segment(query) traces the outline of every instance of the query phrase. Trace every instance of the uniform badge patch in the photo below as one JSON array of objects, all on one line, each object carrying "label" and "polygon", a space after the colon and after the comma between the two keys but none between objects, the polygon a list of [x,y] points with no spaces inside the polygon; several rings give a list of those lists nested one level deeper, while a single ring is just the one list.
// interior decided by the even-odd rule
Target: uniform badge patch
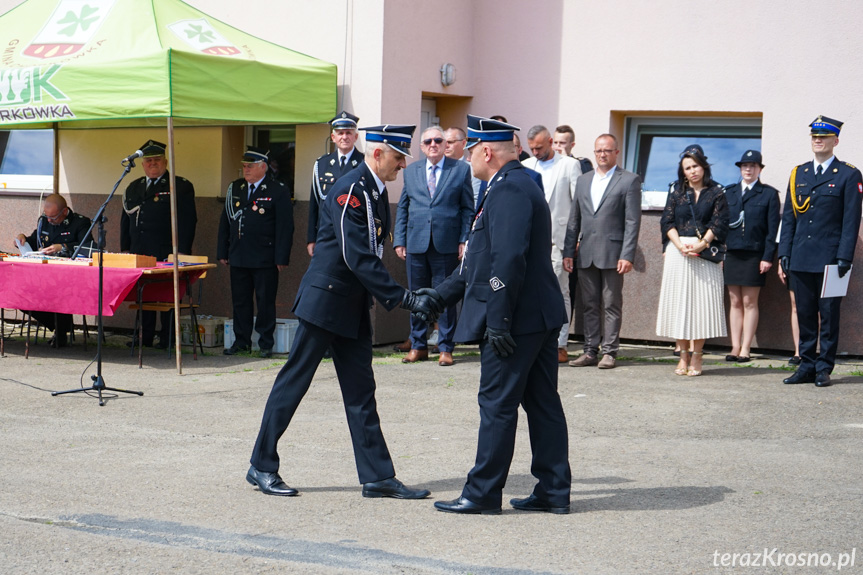
[{"label": "uniform badge patch", "polygon": [[858,183],[858,192],[862,194],[863,194],[863,183]]},{"label": "uniform badge patch", "polygon": [[337,198],[338,205],[344,206],[346,202],[353,208],[359,208],[361,204],[359,199],[355,196],[346,194],[343,194]]},{"label": "uniform badge patch", "polygon": [[492,277],[489,281],[491,287],[494,292],[498,291],[506,287],[504,283],[497,277]]}]

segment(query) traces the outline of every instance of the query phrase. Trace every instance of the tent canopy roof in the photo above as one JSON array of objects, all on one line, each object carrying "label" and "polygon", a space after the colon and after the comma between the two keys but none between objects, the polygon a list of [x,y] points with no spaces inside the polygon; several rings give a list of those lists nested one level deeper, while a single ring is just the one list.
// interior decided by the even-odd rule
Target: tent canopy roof
[{"label": "tent canopy roof", "polygon": [[176,125],[272,124],[322,123],[335,114],[337,73],[336,66],[264,41],[227,25],[178,0],[28,0],[0,17],[0,28],[6,47],[0,56],[0,128],[48,126],[57,121],[67,128],[164,126],[170,116]]}]

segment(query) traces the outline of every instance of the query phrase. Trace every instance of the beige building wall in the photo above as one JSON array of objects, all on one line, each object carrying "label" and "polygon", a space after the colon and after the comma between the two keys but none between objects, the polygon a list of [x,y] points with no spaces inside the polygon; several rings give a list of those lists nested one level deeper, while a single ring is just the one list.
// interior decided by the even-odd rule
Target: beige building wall
[{"label": "beige building wall", "polygon": [[[863,41],[857,30],[863,6],[838,0],[826,0],[814,6],[809,0],[721,0],[713,2],[549,0],[528,3],[515,0],[440,0],[432,3],[413,0],[299,0],[271,1],[188,0],[195,7],[265,39],[338,65],[339,108],[348,108],[361,117],[361,126],[382,123],[419,123],[422,98],[434,98],[442,125],[464,125],[464,113],[502,114],[525,131],[534,124],[571,124],[576,132],[576,155],[591,157],[595,135],[610,131],[625,139],[624,121],[629,115],[744,116],[763,119],[764,181],[784,191],[791,166],[811,159],[807,124],[819,113],[846,121],[837,151],[840,159],[863,164],[863,114],[858,103],[863,81],[855,63]],[[149,131],[113,131],[110,137],[64,132],[61,136],[61,188],[67,191],[108,189],[116,177],[116,161],[151,135]],[[626,278],[624,338],[654,340],[655,309],[662,264],[659,248],[658,212],[645,212],[636,271]],[[212,191],[234,176],[233,150],[243,138],[233,131],[179,131],[177,172],[194,180],[200,196],[219,195]],[[297,128],[295,271],[306,268],[303,252],[311,162],[326,150],[328,131],[326,124]],[[772,276],[762,294],[762,318],[756,344],[768,348],[789,348],[787,293]],[[863,354],[863,340],[850,329],[862,318],[853,303],[863,297],[863,283],[853,281],[843,317],[842,350]],[[376,323],[379,337],[400,336],[402,317],[388,313]],[[456,66],[456,82],[450,86],[441,85],[439,69],[446,62]],[[400,281],[405,281],[403,262],[387,254],[386,263]],[[391,202],[396,203],[402,183],[388,185]],[[19,3],[15,0],[0,0],[0,12]],[[294,295],[282,290],[288,305]],[[196,247],[207,237],[199,233]],[[824,21],[823,14],[840,15]]]}]

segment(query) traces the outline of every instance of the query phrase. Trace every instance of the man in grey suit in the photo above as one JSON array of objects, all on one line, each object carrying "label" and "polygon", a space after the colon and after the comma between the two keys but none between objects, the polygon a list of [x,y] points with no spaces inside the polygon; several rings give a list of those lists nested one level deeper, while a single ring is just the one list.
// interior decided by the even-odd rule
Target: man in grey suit
[{"label": "man in grey suit", "polygon": [[[522,161],[524,166],[540,173],[542,177],[544,194],[551,213],[552,247],[551,257],[553,268],[558,278],[565,305],[567,318],[571,318],[571,306],[569,292],[569,274],[563,269],[563,247],[575,191],[576,179],[582,174],[580,165],[574,158],[561,155],[552,148],[553,140],[546,126],[536,125],[529,130],[527,136],[529,145],[534,157]],[[570,324],[568,320],[561,328],[558,340],[558,363],[564,363],[568,360],[567,347]]]},{"label": "man in grey suit", "polygon": [[[397,209],[393,243],[397,255],[407,262],[409,289],[436,287],[455,269],[462,255],[469,233],[474,207],[469,164],[445,156],[445,138],[442,128],[435,126],[426,129],[421,136],[421,149],[427,158],[413,163],[404,170],[404,185]],[[438,317],[438,332],[439,366],[452,366],[453,337],[456,324],[456,306],[450,306]],[[403,359],[404,364],[428,359],[428,324],[411,315],[411,350]]]},{"label": "man in grey suit", "polygon": [[[616,167],[619,151],[616,137],[610,134],[602,134],[595,142],[596,169],[578,178],[564,245],[564,268],[571,272],[576,254],[584,313],[584,327],[585,337],[584,354],[568,364],[575,367],[598,365],[601,370],[615,368],[619,344],[622,304],[623,275],[631,271],[637,245],[641,219],[641,180],[638,175]],[[601,334],[602,361],[598,361]],[[605,310],[601,328],[600,308]]]}]

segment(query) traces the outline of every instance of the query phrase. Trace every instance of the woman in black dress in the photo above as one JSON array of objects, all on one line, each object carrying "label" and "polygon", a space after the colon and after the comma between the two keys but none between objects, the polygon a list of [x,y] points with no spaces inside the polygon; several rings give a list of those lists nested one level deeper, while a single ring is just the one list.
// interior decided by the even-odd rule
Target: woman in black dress
[{"label": "woman in black dress", "polygon": [[750,349],[759,319],[758,299],[760,290],[765,284],[767,272],[771,269],[776,249],[776,239],[780,218],[779,191],[761,182],[759,176],[764,167],[761,153],[756,150],[747,150],[736,164],[741,170],[741,182],[726,188],[726,197],[729,207],[730,227],[726,241],[727,251],[724,267],[724,278],[730,298],[729,329],[732,345],[731,353],[726,356],[726,361],[741,362],[750,362]]}]

